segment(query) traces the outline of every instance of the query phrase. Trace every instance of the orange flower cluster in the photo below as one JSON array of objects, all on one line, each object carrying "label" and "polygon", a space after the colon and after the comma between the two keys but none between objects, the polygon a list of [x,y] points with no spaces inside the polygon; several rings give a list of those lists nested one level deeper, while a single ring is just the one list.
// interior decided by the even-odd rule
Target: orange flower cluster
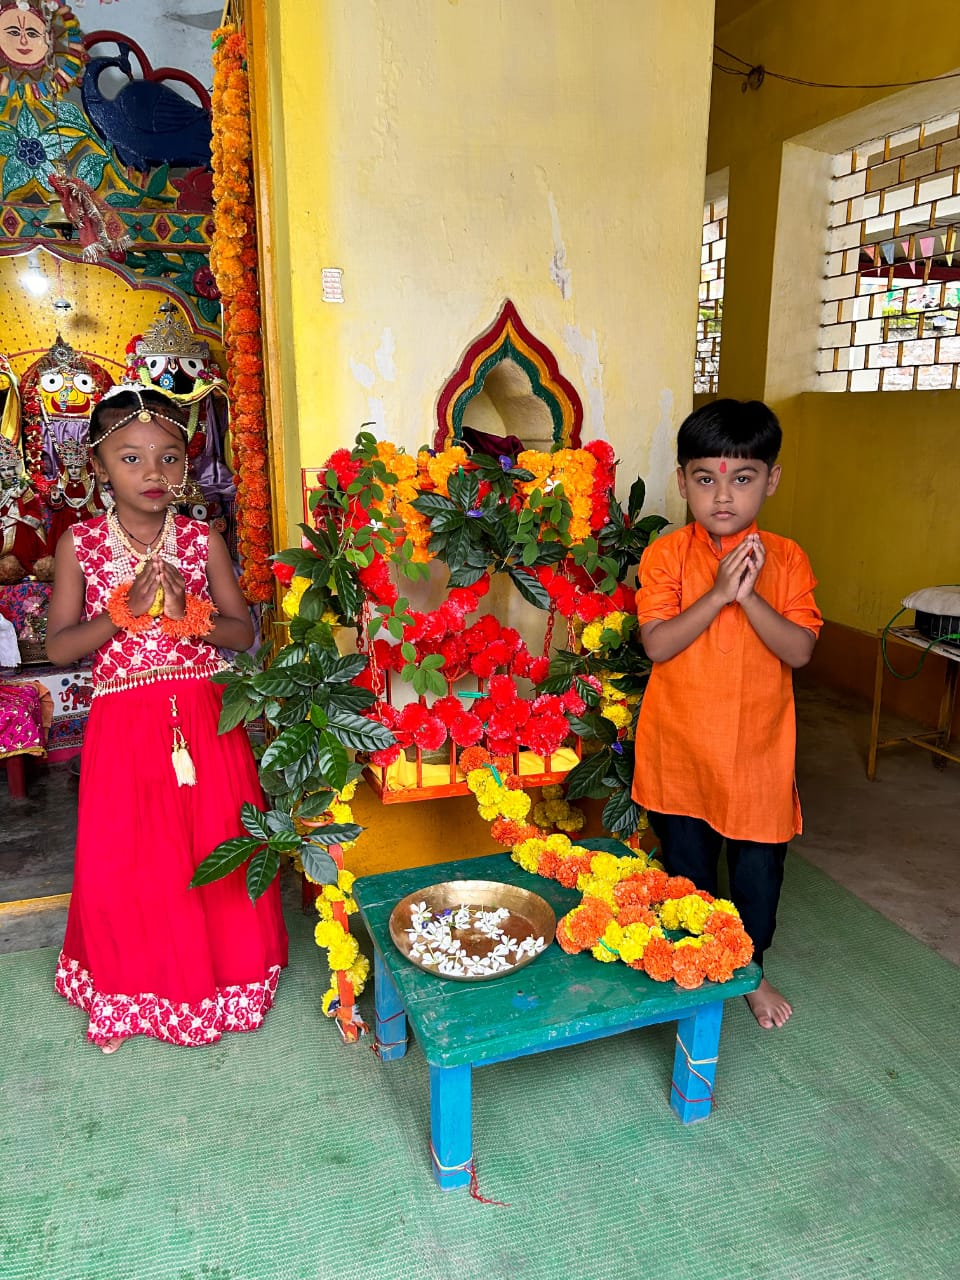
[{"label": "orange flower cluster", "polygon": [[214,32],[213,138],[212,152],[215,211],[210,263],[222,296],[228,388],[231,406],[231,433],[237,485],[237,532],[242,571],[239,583],[249,601],[266,602],[273,598],[274,582],[268,559],[271,549],[271,499],[268,476],[256,227],[251,160],[252,147],[245,36],[233,24]]},{"label": "orange flower cluster", "polygon": [[585,449],[561,449],[549,454],[532,450],[522,451],[517,458],[517,466],[532,472],[535,478],[518,486],[526,499],[536,489],[548,489],[557,484],[561,484],[572,511],[569,533],[572,541],[581,542],[590,536],[592,526],[594,478],[597,465],[595,457]]},{"label": "orange flower cluster", "polygon": [[584,895],[580,904],[559,921],[555,937],[562,949],[572,954],[587,950],[600,962],[620,961],[658,981],[673,981],[685,988],[699,987],[704,981],[725,982],[752,958],[753,945],[733,904],[696,888],[688,878],[669,876],[658,863],[645,854],[620,857],[573,844],[564,834],[526,838],[515,845],[511,856],[522,868],[576,889]]},{"label": "orange flower cluster", "polygon": [[420,496],[420,460],[407,454],[390,442],[377,441],[377,457],[397,479],[395,485],[381,485],[385,495],[379,507],[386,512],[392,508],[404,524],[404,535],[412,545],[412,561],[425,563],[433,558],[428,549],[431,534],[429,518],[421,514],[411,504]]}]

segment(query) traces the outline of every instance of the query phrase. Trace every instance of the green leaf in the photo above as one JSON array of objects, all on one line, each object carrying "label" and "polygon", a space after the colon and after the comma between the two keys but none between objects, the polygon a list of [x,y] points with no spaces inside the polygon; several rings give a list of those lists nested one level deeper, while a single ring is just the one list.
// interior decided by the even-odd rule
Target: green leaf
[{"label": "green leaf", "polygon": [[24,163],[14,157],[5,160],[3,167],[2,190],[0,190],[0,198],[5,199],[11,194],[27,184],[33,175],[33,170],[29,169]]},{"label": "green leaf", "polygon": [[333,884],[337,883],[338,869],[337,864],[331,856],[320,848],[308,842],[301,846],[300,856],[306,875],[314,882],[321,884]]},{"label": "green leaf", "polygon": [[300,848],[301,838],[294,830],[276,832],[267,843],[267,848],[280,854],[293,854]]},{"label": "green leaf", "polygon": [[156,198],[163,194],[167,185],[168,180],[169,168],[169,164],[162,164],[151,176],[145,191],[145,196],[149,198]]},{"label": "green leaf", "polygon": [[312,830],[305,843],[326,846],[348,843],[358,839],[364,829],[354,823],[332,823]]},{"label": "green leaf", "polygon": [[349,762],[346,750],[341,742],[327,733],[319,747],[315,768],[326,784],[338,793],[345,786]]},{"label": "green leaf", "polygon": [[465,510],[475,509],[479,494],[479,478],[474,471],[468,471],[462,467],[449,477],[447,487],[451,500]]},{"label": "green leaf", "polygon": [[642,808],[632,800],[629,789],[623,789],[613,793],[602,811],[601,820],[605,829],[616,835],[631,836],[636,830],[643,812]]},{"label": "green leaf", "polygon": [[434,694],[439,697],[446,695],[448,691],[446,681],[438,672],[428,669],[424,671],[426,690]]},{"label": "green leaf", "polygon": [[592,755],[586,757],[568,773],[566,780],[567,791],[566,798],[570,801],[582,798],[602,798],[608,794],[608,790],[603,781],[608,769],[610,753],[609,749],[605,748]]},{"label": "green leaf", "polygon": [[350,749],[368,752],[387,749],[395,744],[395,737],[389,729],[378,722],[352,712],[333,707],[329,711],[328,731]]},{"label": "green leaf", "polygon": [[301,687],[304,681],[302,672],[297,672],[281,667],[274,666],[260,673],[252,678],[251,683],[253,690],[260,694],[273,698],[280,698],[292,696],[302,691]]},{"label": "green leaf", "polygon": [[233,685],[226,688],[224,692],[218,726],[218,732],[223,735],[238,725],[255,717],[258,700],[251,698],[246,689],[238,685]]},{"label": "green leaf", "polygon": [[104,170],[108,162],[108,156],[90,152],[81,157],[77,164],[76,175],[79,180],[86,183],[95,190],[99,187],[103,177]]},{"label": "green leaf", "polygon": [[627,510],[632,525],[636,522],[636,518],[642,509],[645,499],[645,484],[643,479],[638,477],[634,482],[630,490],[628,499]]},{"label": "green leaf", "polygon": [[548,610],[550,606],[550,598],[546,589],[535,576],[516,567],[509,567],[508,575],[523,598],[536,607],[543,610]]},{"label": "green leaf", "polygon": [[314,744],[316,731],[310,723],[299,723],[286,729],[268,746],[261,763],[264,768],[284,768],[302,758],[310,746]]},{"label": "green leaf", "polygon": [[19,135],[24,138],[39,139],[40,131],[38,121],[24,104],[20,109],[16,121],[16,129]]},{"label": "green leaf", "polygon": [[336,794],[332,789],[323,791],[313,792],[305,796],[297,811],[298,817],[306,821],[318,820],[326,811],[335,798]]},{"label": "green leaf", "polygon": [[255,839],[241,837],[231,839],[220,844],[199,864],[190,883],[190,887],[199,887],[216,881],[226,876],[244,863],[261,846],[261,842]]},{"label": "green leaf", "polygon": [[368,660],[364,654],[354,653],[341,656],[334,661],[326,674],[326,678],[329,683],[337,685],[347,684],[367,668]]},{"label": "green leaf", "polygon": [[578,675],[574,677],[574,686],[577,692],[580,697],[588,707],[594,707],[599,703],[601,695],[593,686],[580,676]]},{"label": "green leaf", "polygon": [[332,576],[343,615],[351,619],[357,616],[363,604],[363,594],[356,579],[344,563],[335,563],[332,567]]},{"label": "green leaf", "polygon": [[134,209],[139,208],[141,198],[139,194],[135,193],[119,192],[110,193],[104,197],[106,203],[112,207],[123,209]]},{"label": "green leaf", "polygon": [[272,829],[266,815],[253,804],[248,802],[243,804],[241,810],[241,822],[246,830],[260,841],[267,841],[272,833]]},{"label": "green leaf", "polygon": [[66,100],[58,99],[55,108],[56,124],[62,129],[74,129],[88,136],[92,136],[91,126],[89,121],[76,105]]},{"label": "green leaf", "polygon": [[431,519],[442,512],[456,510],[455,504],[443,495],[432,493],[423,493],[410,504],[421,514]]},{"label": "green leaf", "polygon": [[279,853],[272,849],[266,847],[251,860],[246,872],[246,884],[248,896],[252,902],[256,902],[266,891],[278,873],[280,862]]}]

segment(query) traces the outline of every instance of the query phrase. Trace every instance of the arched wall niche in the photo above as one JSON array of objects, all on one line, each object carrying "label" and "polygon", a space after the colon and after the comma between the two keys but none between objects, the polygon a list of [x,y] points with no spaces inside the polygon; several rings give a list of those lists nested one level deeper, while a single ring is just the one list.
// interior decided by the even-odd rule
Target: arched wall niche
[{"label": "arched wall niche", "polygon": [[462,441],[466,427],[494,436],[516,436],[529,448],[548,450],[552,447],[579,447],[583,418],[583,404],[574,386],[561,373],[554,353],[525,326],[514,303],[507,299],[495,321],[469,345],[458,366],[441,391],[437,407],[437,430],[433,446],[439,451]]}]

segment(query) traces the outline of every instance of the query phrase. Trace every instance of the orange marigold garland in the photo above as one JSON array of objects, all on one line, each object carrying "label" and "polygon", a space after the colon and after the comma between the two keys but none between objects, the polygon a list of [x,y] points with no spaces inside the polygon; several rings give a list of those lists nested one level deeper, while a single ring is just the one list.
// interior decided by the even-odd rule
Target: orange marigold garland
[{"label": "orange marigold garland", "polygon": [[594,852],[571,843],[567,836],[558,834],[529,838],[517,844],[511,857],[523,868],[580,890],[584,895],[581,903],[558,922],[556,937],[561,948],[571,954],[586,950],[603,963],[619,960],[659,981],[672,981],[691,990],[706,981],[725,982],[752,958],[753,945],[733,904],[696,888],[690,879],[668,876],[659,864],[645,854],[623,858],[607,852]]},{"label": "orange marigold garland", "polygon": [[269,564],[271,550],[271,510],[268,474],[255,207],[251,158],[252,146],[245,36],[234,24],[218,28],[213,37],[212,160],[215,215],[210,264],[222,297],[228,389],[231,407],[231,432],[237,484],[237,537],[242,570],[240,584],[248,601],[265,602],[273,598],[273,579]]}]

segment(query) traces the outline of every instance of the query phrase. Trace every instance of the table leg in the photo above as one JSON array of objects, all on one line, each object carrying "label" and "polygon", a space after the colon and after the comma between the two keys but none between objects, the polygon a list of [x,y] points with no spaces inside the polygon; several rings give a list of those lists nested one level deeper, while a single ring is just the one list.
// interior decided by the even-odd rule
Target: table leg
[{"label": "table leg", "polygon": [[391,976],[378,949],[374,953],[375,971],[375,1017],[376,1051],[382,1062],[404,1057],[407,1045],[407,1022],[405,1010]]},{"label": "table leg", "polygon": [[868,750],[867,776],[870,781],[874,780],[876,773],[879,731],[884,671],[883,648],[882,632],[878,637],[873,699],[869,745]]},{"label": "table leg", "polygon": [[690,1017],[679,1020],[677,1026],[677,1041],[671,1089],[671,1107],[685,1124],[707,1117],[711,1111],[721,1028],[723,1000],[698,1007]]},{"label": "table leg", "polygon": [[436,1180],[441,1189],[450,1190],[470,1184],[472,1175],[472,1088],[471,1069],[470,1065],[446,1068],[430,1065],[431,1151]]},{"label": "table leg", "polygon": [[940,736],[937,744],[943,748],[948,746],[950,741],[951,729],[957,693],[957,677],[960,670],[960,663],[948,659],[938,719],[938,729]]}]

